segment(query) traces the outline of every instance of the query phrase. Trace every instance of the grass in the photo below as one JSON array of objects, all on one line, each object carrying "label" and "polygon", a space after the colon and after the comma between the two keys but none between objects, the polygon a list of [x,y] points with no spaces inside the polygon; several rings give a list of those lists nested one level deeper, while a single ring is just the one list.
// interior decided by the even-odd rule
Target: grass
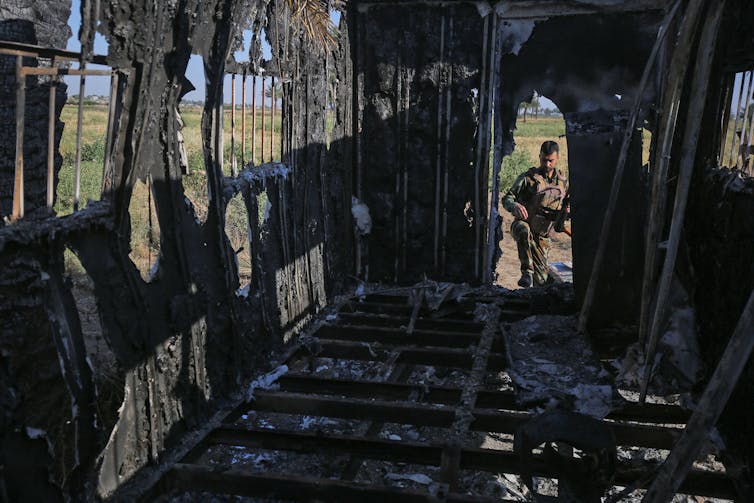
[{"label": "grass", "polygon": [[[565,134],[565,123],[561,117],[528,117],[526,123],[519,119],[515,133],[516,148],[511,155],[504,157],[500,175],[500,191],[505,192],[519,174],[538,164],[538,154],[541,143],[546,140],[557,140],[560,146],[560,161],[558,167],[568,175],[568,150],[566,140],[558,137]],[[102,104],[85,104],[82,128],[80,207],[84,207],[88,199],[97,200],[100,196],[108,107]],[[192,202],[198,218],[203,222],[207,215],[207,186],[201,140],[201,107],[193,105],[182,106],[183,134],[190,172],[182,178],[185,194]],[[132,259],[146,280],[159,252],[159,231],[153,202],[149,204],[147,185],[141,182],[135,186],[130,208],[132,228]],[[59,215],[71,213],[73,209],[77,108],[75,103],[64,106],[61,117],[65,125],[60,149],[63,160],[57,192],[56,210]],[[241,284],[248,280],[251,273],[246,210],[241,197],[237,196],[229,203],[226,214],[226,232],[233,247],[237,252]],[[235,137],[234,146],[238,170],[241,166],[241,157],[247,162],[252,158],[252,141],[251,137],[252,117],[250,107],[246,111],[246,136],[245,149],[242,153],[241,128],[241,108],[237,105],[235,113]],[[261,109],[256,109],[254,157],[256,165],[270,160],[269,138],[270,110],[266,109],[264,157],[262,151]],[[231,175],[231,109],[226,105],[224,117],[224,175]],[[274,120],[275,138],[273,145],[273,159],[280,159],[281,115],[278,109]],[[266,193],[259,197],[260,222],[263,218],[266,204]],[[329,112],[326,127],[328,132],[332,130],[335,116]]]},{"label": "grass", "polygon": [[508,190],[518,175],[539,164],[538,156],[541,145],[544,141],[553,140],[559,142],[560,156],[557,167],[568,177],[568,147],[565,138],[558,138],[565,133],[565,123],[562,117],[541,117],[537,118],[529,117],[525,123],[519,117],[514,134],[515,148],[511,155],[504,156],[499,177],[501,194]]},{"label": "grass", "polygon": [[[84,102],[83,110],[81,152],[79,209],[84,208],[89,200],[99,200],[101,193],[108,105]],[[134,188],[130,209],[132,234],[130,255],[145,280],[149,279],[150,271],[159,253],[159,231],[154,204],[150,200],[146,183],[139,182]],[[187,105],[180,111],[185,126],[182,130],[189,168],[189,173],[182,178],[185,194],[191,200],[198,218],[202,221],[206,220],[208,206],[207,187],[201,136],[202,107]],[[76,102],[70,102],[62,109],[61,118],[65,125],[59,150],[63,158],[57,190],[55,209],[58,215],[72,214],[74,204],[76,144],[78,109]],[[231,142],[236,155],[236,166],[238,170],[243,168],[241,161],[249,162],[252,157],[252,113],[250,107],[246,109],[246,141],[242,152],[241,121],[241,107],[237,106],[235,112],[235,135],[231,131],[231,108],[226,105],[224,115],[224,155],[223,174],[231,175]],[[226,214],[226,230],[234,250],[238,250],[240,278],[242,282],[250,276],[248,233],[245,207],[238,196],[228,206]],[[255,164],[280,159],[280,145],[282,116],[278,108],[273,121],[275,131],[271,154],[270,149],[270,127],[271,111],[268,107],[265,111],[264,148],[262,152],[262,109],[255,110],[255,142],[253,151]],[[260,196],[260,213],[264,212],[265,198]]]}]

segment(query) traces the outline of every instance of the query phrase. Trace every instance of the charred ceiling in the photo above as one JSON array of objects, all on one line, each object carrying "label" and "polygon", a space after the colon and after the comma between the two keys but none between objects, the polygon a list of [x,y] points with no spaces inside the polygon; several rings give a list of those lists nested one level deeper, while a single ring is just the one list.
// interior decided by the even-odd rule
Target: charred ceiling
[{"label": "charred ceiling", "polygon": [[[680,344],[659,336],[688,307],[694,323],[682,333],[702,345],[701,372],[709,379],[734,334],[752,332],[745,315],[754,279],[751,218],[753,196],[748,162],[752,121],[741,97],[754,95],[751,36],[745,28],[753,13],[745,1],[728,0],[726,9],[700,0],[672,2],[486,2],[356,1],[340,4],[280,0],[81,1],[80,53],[65,51],[69,5],[66,1],[10,2],[0,5],[0,210],[5,219],[0,235],[0,498],[51,500],[127,499],[147,488],[220,487],[213,474],[190,466],[180,453],[218,438],[249,438],[218,426],[230,406],[276,412],[353,415],[371,422],[354,430],[370,437],[362,451],[380,457],[391,449],[373,438],[390,419],[453,429],[437,453],[422,443],[408,458],[438,461],[443,493],[410,494],[407,500],[463,499],[461,466],[485,466],[484,455],[465,444],[473,431],[513,432],[511,417],[532,411],[507,408],[523,381],[491,373],[526,364],[530,347],[506,353],[503,347],[545,319],[574,328],[576,306],[584,304],[577,341],[596,344],[600,351],[584,351],[602,386],[599,358],[634,341],[645,355]],[[501,253],[500,171],[503,158],[514,153],[518,106],[535,91],[552,99],[564,116],[572,192],[574,296],[567,287],[519,294],[490,289]],[[74,212],[60,217],[62,109],[82,106],[84,94],[66,105],[65,74],[110,77],[100,200],[87,202],[79,193],[81,147],[77,147]],[[751,388],[740,384],[720,423],[724,437],[745,449],[729,448],[725,461],[737,483],[693,472],[687,482],[701,494],[750,494],[752,438],[749,433]],[[187,94],[197,85],[186,77],[191,56],[201,57],[206,93],[198,113],[199,155],[186,160]],[[417,395],[401,379],[433,375],[435,366],[443,369],[437,419],[420,405],[393,407],[387,399]],[[362,378],[379,365],[380,383],[355,382],[337,399],[285,395],[343,385],[319,375],[317,361],[338,369],[338,359],[368,363],[341,367],[349,379]],[[280,393],[238,394],[253,379],[283,361],[296,367]],[[336,445],[349,452],[352,480],[364,461],[337,439],[315,440],[297,433],[286,439],[257,432],[270,445]],[[139,226],[133,206],[146,208],[155,252],[146,267],[133,260]],[[678,432],[626,426],[619,440],[642,446],[659,437],[667,449]],[[646,414],[639,406],[599,416],[599,455],[615,456],[615,439],[604,415]],[[356,487],[297,481],[314,496],[352,494]],[[252,118],[226,91],[229,81],[245,90],[251,79]],[[503,413],[485,411],[483,398],[496,401],[488,381],[508,389]],[[596,498],[613,482],[580,488],[575,477],[567,487]],[[605,463],[611,475],[628,484],[632,481],[627,466]],[[533,439],[550,436],[546,417],[528,428]],[[636,391],[647,392],[649,372],[638,363]],[[95,32],[106,39],[107,55],[95,55]],[[327,26],[330,7],[341,9],[338,29]],[[289,367],[253,383],[251,389],[268,386]],[[363,295],[368,282],[382,282],[381,295]],[[384,397],[385,403],[348,403],[366,395]],[[527,468],[514,473],[530,474],[536,462],[526,443]],[[240,221],[238,238],[227,232],[229,219]],[[670,285],[682,285],[683,293],[669,298]],[[474,290],[428,279],[482,286]],[[247,41],[248,58],[233,59]],[[315,337],[299,337],[314,321]],[[358,283],[355,299],[340,298]],[[251,119],[251,158],[245,146]],[[496,451],[493,465],[510,459]],[[232,474],[219,481],[236,487]]]}]

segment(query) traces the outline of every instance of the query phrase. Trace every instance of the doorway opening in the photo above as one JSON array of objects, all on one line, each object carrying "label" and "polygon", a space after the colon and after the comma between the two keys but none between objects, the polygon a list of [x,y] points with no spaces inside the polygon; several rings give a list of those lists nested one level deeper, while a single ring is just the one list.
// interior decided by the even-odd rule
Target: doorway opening
[{"label": "doorway opening", "polygon": [[[518,177],[533,167],[539,166],[539,154],[542,143],[549,140],[558,142],[559,156],[556,167],[567,181],[569,172],[568,167],[568,147],[565,135],[565,120],[554,102],[534,91],[531,99],[520,103],[514,133],[514,151],[503,159],[499,179],[500,195],[499,210],[503,223],[503,238],[501,242],[502,256],[496,266],[496,284],[511,289],[519,289],[518,282],[521,276],[521,265],[516,242],[511,233],[511,225],[514,221],[514,216],[503,208],[502,201],[507,191],[511,188]],[[556,232],[552,230],[549,234],[550,245],[548,253],[548,260],[550,272],[548,282],[572,282],[572,252],[570,232],[570,221],[566,227],[568,232]]]}]

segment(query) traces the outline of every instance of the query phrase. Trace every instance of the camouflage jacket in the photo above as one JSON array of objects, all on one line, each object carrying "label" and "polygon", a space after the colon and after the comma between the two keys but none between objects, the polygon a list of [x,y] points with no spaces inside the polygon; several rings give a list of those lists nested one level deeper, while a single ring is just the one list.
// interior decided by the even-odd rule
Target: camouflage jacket
[{"label": "camouflage jacket", "polygon": [[512,186],[505,194],[502,201],[502,205],[506,211],[512,212],[516,204],[519,203],[525,206],[529,215],[527,221],[530,225],[532,232],[544,236],[548,234],[557,213],[561,208],[567,189],[565,177],[559,170],[554,170],[554,177],[548,178],[542,168],[534,167],[517,177]]}]

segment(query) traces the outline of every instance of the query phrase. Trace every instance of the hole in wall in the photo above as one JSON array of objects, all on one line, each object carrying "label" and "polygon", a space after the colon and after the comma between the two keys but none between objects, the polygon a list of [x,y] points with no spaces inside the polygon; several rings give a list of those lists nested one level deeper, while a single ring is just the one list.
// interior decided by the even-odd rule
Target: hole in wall
[{"label": "hole in wall", "polygon": [[[82,77],[68,75],[62,78],[67,87],[68,96],[61,113],[60,119],[64,126],[59,147],[62,163],[58,176],[58,183],[56,189],[55,210],[58,215],[64,215],[72,213],[74,209],[77,148],[78,126],[78,107],[81,100],[82,110],[80,151],[80,166],[78,202],[78,209],[84,208],[90,200],[99,200],[101,195],[110,94],[110,76],[85,76],[83,94],[81,87]],[[80,1],[76,0],[71,3],[70,15],[67,23],[70,30],[65,46],[68,51],[81,52],[81,44],[78,37],[81,26]],[[94,38],[93,52],[100,55],[108,55],[108,45],[105,37],[95,31]],[[109,70],[109,67],[90,63],[86,68],[93,70]],[[79,68],[78,62],[72,62],[70,67]],[[49,41],[39,45],[52,45]]]},{"label": "hole in wall", "polygon": [[194,87],[192,91],[186,94],[180,102],[179,111],[180,118],[179,125],[183,124],[180,131],[185,157],[186,166],[183,170],[182,183],[187,204],[191,206],[198,225],[205,223],[208,213],[207,183],[202,142],[201,122],[205,97],[205,85],[203,63],[202,57],[198,55],[191,55],[186,72],[186,77]]},{"label": "hole in wall", "polygon": [[[539,154],[542,143],[549,140],[558,142],[559,156],[556,166],[568,180],[568,147],[565,135],[565,121],[556,104],[546,97],[538,95],[535,91],[531,100],[523,102],[519,105],[514,138],[515,146],[514,151],[503,159],[500,174],[500,202],[519,176],[533,167],[539,167]],[[513,215],[504,209],[500,203],[499,210],[503,220],[503,239],[500,244],[503,250],[503,254],[496,267],[498,285],[511,289],[519,288],[518,281],[521,276],[521,265],[517,244],[511,233],[511,226],[514,221]],[[550,245],[548,253],[548,261],[551,270],[550,281],[572,281],[572,257],[571,238],[567,234],[550,231]]]},{"label": "hole in wall", "polygon": [[[82,104],[81,136],[80,143],[80,163],[78,209],[85,208],[89,200],[99,200],[101,196],[103,171],[105,159],[109,108],[110,77],[96,76],[87,76]],[[69,95],[59,118],[64,123],[59,149],[62,160],[56,192],[55,210],[58,215],[65,215],[74,212],[75,188],[78,130],[78,116],[80,85],[80,77],[68,76],[66,80]]]},{"label": "hole in wall", "polygon": [[249,226],[247,210],[241,193],[237,193],[229,202],[226,208],[225,223],[225,232],[231,246],[235,253],[237,268],[239,286],[241,290],[247,287],[251,281],[251,244],[249,238]]},{"label": "hole in wall", "polygon": [[142,279],[146,282],[150,282],[158,277],[159,269],[160,245],[160,229],[153,197],[151,193],[151,180],[148,178],[146,183],[140,180],[134,185],[129,207],[129,211],[131,223],[131,237],[130,241],[131,249],[129,257],[138,269]]},{"label": "hole in wall", "polygon": [[97,392],[96,403],[96,411],[98,419],[106,431],[110,431],[116,424],[118,417],[118,410],[124,398],[124,373],[118,363],[117,358],[104,337],[92,279],[86,272],[78,258],[72,250],[66,248],[64,252],[64,264],[67,283],[76,305],[81,326],[84,344],[92,368],[93,376]]}]

